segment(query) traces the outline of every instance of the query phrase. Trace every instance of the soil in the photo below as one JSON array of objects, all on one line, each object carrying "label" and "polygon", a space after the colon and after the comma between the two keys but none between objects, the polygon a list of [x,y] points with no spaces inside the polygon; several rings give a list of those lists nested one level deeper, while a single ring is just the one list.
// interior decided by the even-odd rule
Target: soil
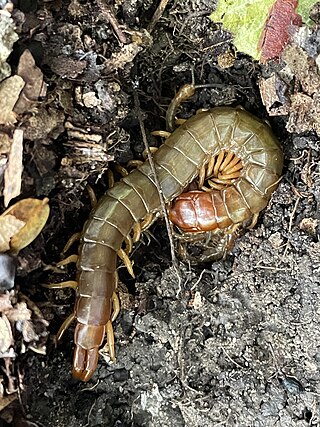
[{"label": "soil", "polygon": [[[71,313],[74,296],[72,290],[50,290],[42,288],[40,284],[75,279],[75,270],[70,266],[61,275],[45,268],[58,260],[68,237],[82,228],[90,210],[90,202],[85,188],[88,181],[100,196],[107,187],[105,154],[96,147],[85,158],[76,137],[69,132],[65,122],[71,123],[84,135],[100,135],[108,145],[108,155],[124,167],[129,159],[140,158],[144,148],[134,107],[133,90],[137,91],[148,139],[151,145],[159,145],[159,139],[151,135],[152,130],[165,128],[165,111],[171,99],[182,85],[190,82],[193,68],[196,83],[214,85],[200,90],[180,108],[179,117],[190,117],[199,108],[222,105],[239,105],[263,119],[267,119],[259,94],[260,67],[248,57],[237,52],[233,66],[223,69],[216,60],[221,53],[232,52],[231,36],[207,18],[214,7],[213,1],[171,1],[152,30],[150,38],[143,30],[150,24],[158,2],[134,0],[116,2],[113,9],[119,31],[129,44],[133,36],[127,30],[139,32],[138,52],[130,57],[96,1],[44,1],[20,3],[21,34],[11,58],[11,66],[15,64],[15,56],[27,47],[33,53],[48,85],[48,94],[38,116],[51,118],[42,129],[34,125],[25,146],[23,191],[21,197],[46,196],[50,198],[51,216],[40,237],[20,253],[16,282],[21,291],[39,307],[50,324],[46,355],[42,356],[29,351],[17,358],[16,363],[22,375],[21,399],[13,404],[10,421],[8,406],[2,416],[2,425],[72,427],[115,426],[208,426],[303,427],[320,425],[320,292],[319,204],[320,200],[319,141],[313,134],[295,135],[285,131],[286,117],[270,118],[271,126],[284,148],[285,161],[283,177],[268,206],[261,214],[257,225],[244,233],[224,260],[204,265],[181,264],[179,277],[173,268],[165,225],[159,220],[136,247],[133,255],[136,280],[131,279],[124,268],[120,268],[122,310],[114,324],[117,360],[113,365],[101,356],[94,377],[86,384],[72,379],[73,327],[69,328],[55,347],[54,336],[64,319]],[[123,55],[118,66],[112,61],[119,52]]]}]

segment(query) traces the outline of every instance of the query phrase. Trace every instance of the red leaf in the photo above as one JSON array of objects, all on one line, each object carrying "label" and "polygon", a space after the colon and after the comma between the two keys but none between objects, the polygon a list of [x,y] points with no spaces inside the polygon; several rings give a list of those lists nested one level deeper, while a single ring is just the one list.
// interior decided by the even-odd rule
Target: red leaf
[{"label": "red leaf", "polygon": [[297,27],[302,25],[302,19],[300,15],[295,12],[295,10],[298,4],[298,0],[276,0],[269,13],[259,41],[259,48],[261,51],[260,62],[264,63],[272,59],[278,59],[287,43],[291,41],[293,35]]}]

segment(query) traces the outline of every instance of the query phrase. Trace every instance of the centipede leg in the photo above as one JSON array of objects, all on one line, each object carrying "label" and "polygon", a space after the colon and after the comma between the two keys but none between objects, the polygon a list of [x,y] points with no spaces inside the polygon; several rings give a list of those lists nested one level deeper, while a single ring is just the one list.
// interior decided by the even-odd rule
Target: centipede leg
[{"label": "centipede leg", "polygon": [[129,235],[124,238],[125,242],[125,246],[126,244],[124,251],[127,253],[125,254],[130,254],[132,250],[133,246],[133,241],[132,239]]},{"label": "centipede leg", "polygon": [[144,161],[135,159],[133,160],[128,161],[127,166],[128,167],[132,169],[136,168],[143,165]]},{"label": "centipede leg", "polygon": [[186,119],[178,118],[175,119],[175,124],[177,127],[182,125],[183,124],[187,121]]},{"label": "centipede leg", "polygon": [[115,184],[115,181],[113,173],[110,169],[108,169],[107,174],[108,188],[113,188]]},{"label": "centipede leg", "polygon": [[138,222],[134,224],[133,229],[133,234],[132,239],[133,243],[135,243],[140,240],[142,228],[140,222],[139,224]]},{"label": "centipede leg", "polygon": [[107,343],[109,355],[112,361],[115,362],[115,356],[114,339],[114,335],[113,328],[111,320],[106,324]]},{"label": "centipede leg", "polygon": [[159,130],[157,131],[155,131],[151,132],[151,135],[155,136],[159,136],[165,139],[167,139],[171,134],[171,132]]},{"label": "centipede leg", "polygon": [[119,249],[117,252],[118,255],[121,260],[122,260],[126,267],[130,275],[134,278],[135,278],[135,275],[134,275],[132,263],[129,258],[125,251],[123,249]]},{"label": "centipede leg", "polygon": [[249,229],[250,229],[254,228],[257,223],[259,216],[259,214],[253,214],[251,222],[249,226],[246,227]]},{"label": "centipede leg", "polygon": [[207,166],[203,165],[200,170],[199,175],[199,179],[198,177],[199,183],[199,188],[202,188],[203,187],[206,175],[206,167]]},{"label": "centipede leg", "polygon": [[63,260],[59,261],[57,264],[58,267],[64,266],[72,263],[76,263],[78,260],[78,255],[74,254],[69,256]]},{"label": "centipede leg", "polygon": [[55,338],[56,342],[58,342],[61,338],[64,333],[69,327],[74,319],[75,319],[75,314],[73,313],[71,313],[64,321],[59,329],[59,330]]},{"label": "centipede leg", "polygon": [[89,195],[91,206],[93,210],[96,207],[97,203],[97,198],[94,191],[90,185],[88,184],[87,183],[86,189]]},{"label": "centipede leg", "polygon": [[118,296],[115,291],[112,296],[112,301],[113,311],[111,319],[111,322],[114,322],[118,315],[120,311],[120,304]]},{"label": "centipede leg", "polygon": [[143,231],[147,229],[151,224],[152,223],[154,218],[154,214],[150,213],[146,215],[141,223],[141,230]]},{"label": "centipede leg", "polygon": [[43,287],[50,289],[59,289],[70,288],[75,289],[78,287],[78,283],[75,281],[65,281],[65,282],[46,284],[42,284]]},{"label": "centipede leg", "polygon": [[76,241],[80,240],[81,236],[81,234],[82,233],[78,232],[72,235],[67,242],[62,251],[63,256],[64,255]]}]

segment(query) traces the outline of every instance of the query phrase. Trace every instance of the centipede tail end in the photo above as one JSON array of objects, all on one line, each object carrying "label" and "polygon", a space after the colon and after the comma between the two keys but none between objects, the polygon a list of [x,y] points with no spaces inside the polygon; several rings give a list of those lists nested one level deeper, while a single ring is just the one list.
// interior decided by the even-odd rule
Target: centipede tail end
[{"label": "centipede tail end", "polygon": [[89,350],[83,348],[77,345],[75,349],[74,354],[72,374],[75,379],[80,380],[86,382],[90,380],[97,366],[99,353],[98,354],[99,348],[95,347]]},{"label": "centipede tail end", "polygon": [[105,333],[105,326],[101,325],[88,325],[77,323],[75,330],[75,341],[76,345],[74,353],[73,366],[72,374],[74,378],[86,382],[91,378],[97,366],[99,353],[99,348],[103,341]]}]

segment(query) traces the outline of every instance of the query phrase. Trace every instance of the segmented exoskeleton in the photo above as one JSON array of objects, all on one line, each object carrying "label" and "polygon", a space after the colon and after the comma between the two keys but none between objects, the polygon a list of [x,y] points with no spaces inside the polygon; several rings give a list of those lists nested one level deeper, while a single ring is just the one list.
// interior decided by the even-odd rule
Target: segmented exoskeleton
[{"label": "segmented exoskeleton", "polygon": [[[241,223],[249,217],[261,211],[267,204],[272,192],[277,186],[282,168],[282,151],[269,126],[242,109],[219,107],[193,116],[171,134],[153,157],[154,165],[165,202],[169,203],[182,193],[211,159],[223,151],[235,154],[242,162],[241,174],[230,187],[215,191],[219,192],[219,207],[215,215],[219,227],[224,228],[224,219],[228,219],[225,226]],[[115,311],[117,278],[116,267],[118,254],[121,254],[122,245],[136,224],[141,222],[148,214],[160,212],[161,206],[158,192],[149,162],[143,164],[107,191],[91,214],[83,229],[78,261],[77,296],[74,315],[76,319],[75,338],[75,352],[73,366],[73,375],[86,382],[92,375],[97,365],[98,353],[106,332],[111,356],[113,355],[113,336],[111,320]]]}]

